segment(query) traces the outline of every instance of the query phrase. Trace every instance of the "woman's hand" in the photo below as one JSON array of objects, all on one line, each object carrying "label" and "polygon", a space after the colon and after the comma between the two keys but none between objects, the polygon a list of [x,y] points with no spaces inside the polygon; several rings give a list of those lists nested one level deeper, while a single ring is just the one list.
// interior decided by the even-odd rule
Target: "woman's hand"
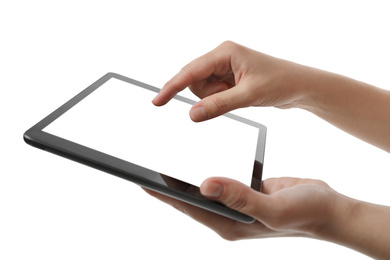
[{"label": "woman's hand", "polygon": [[258,192],[245,185],[234,180],[223,178],[210,178],[203,183],[200,188],[202,194],[211,199],[218,201],[227,206],[255,218],[257,221],[252,224],[246,224],[238,222],[171,198],[152,191],[145,190],[153,196],[171,205],[212,229],[225,239],[232,240],[255,238],[277,237],[286,236],[297,236],[314,237],[318,229],[322,229],[333,216],[334,203],[338,197],[338,193],[333,190],[324,182],[317,180],[290,178],[268,179],[263,182],[263,193]]},{"label": "woman's hand", "polygon": [[365,141],[390,152],[390,91],[382,89],[339,75],[275,58],[231,42],[224,42],[219,47],[191,62],[169,81],[165,85],[153,101],[155,105],[160,106],[165,104],[179,92],[188,86],[201,100],[192,107],[190,114],[193,121],[198,122],[213,118],[235,109],[251,106],[272,106],[280,108],[287,108],[296,107],[306,109],[343,130]]},{"label": "woman's hand", "polygon": [[225,239],[232,240],[277,237],[286,237],[297,236],[324,240],[342,245],[353,249],[377,259],[390,259],[390,249],[388,245],[390,238],[390,207],[383,206],[355,200],[339,194],[322,181],[309,179],[287,178],[274,178],[264,180],[262,193],[255,191],[249,187],[237,181],[225,178],[209,178],[200,187],[201,193],[208,198],[218,201],[231,208],[253,217],[257,220],[251,224],[246,224],[238,222],[152,191],[145,190],[153,196],[169,204],[212,229]]},{"label": "woman's hand", "polygon": [[158,95],[153,101],[154,104],[160,106],[165,104],[177,94],[188,86],[192,92],[203,100],[194,105],[190,112],[191,119],[197,122],[210,119],[235,109],[250,106],[274,106],[282,108],[293,107],[300,101],[302,92],[296,80],[299,79],[299,75],[303,73],[306,67],[272,57],[237,44],[232,42],[225,42],[217,48],[193,61],[186,66],[164,86]]}]

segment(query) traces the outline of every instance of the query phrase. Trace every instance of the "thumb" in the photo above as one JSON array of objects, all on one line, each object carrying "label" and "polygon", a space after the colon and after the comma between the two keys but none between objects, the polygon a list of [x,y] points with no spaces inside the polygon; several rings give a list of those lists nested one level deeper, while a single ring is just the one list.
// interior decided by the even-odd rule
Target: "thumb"
[{"label": "thumb", "polygon": [[247,91],[242,86],[236,85],[236,86],[224,91],[219,92],[211,95],[204,98],[193,106],[190,112],[190,116],[193,121],[198,122],[204,121],[224,114],[235,109],[248,106],[250,105],[248,99],[249,95]]},{"label": "thumb", "polygon": [[233,209],[253,217],[259,219],[260,213],[264,210],[268,203],[267,202],[264,194],[260,193],[245,185],[237,181],[231,179],[225,178],[217,178],[213,177],[215,178],[210,178],[204,181],[200,187],[201,194],[204,196],[217,201],[232,209]]}]

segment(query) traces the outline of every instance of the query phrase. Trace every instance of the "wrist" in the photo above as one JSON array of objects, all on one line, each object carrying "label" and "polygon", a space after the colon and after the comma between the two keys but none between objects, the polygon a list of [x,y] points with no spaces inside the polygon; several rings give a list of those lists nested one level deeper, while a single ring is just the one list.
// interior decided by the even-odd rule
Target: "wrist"
[{"label": "wrist", "polygon": [[361,202],[345,196],[336,192],[333,200],[332,205],[327,214],[318,224],[313,230],[312,234],[314,238],[327,241],[332,242],[339,244],[344,244],[346,239],[348,238],[350,230],[349,227],[354,226],[353,222],[356,220],[354,215],[359,207],[361,207]]},{"label": "wrist", "polygon": [[298,87],[298,96],[299,98],[296,103],[296,107],[307,110],[311,112],[314,112],[319,109],[322,109],[326,101],[326,89],[329,83],[333,81],[333,74],[325,71],[310,67],[301,65],[297,71],[295,77],[300,81],[295,83]]},{"label": "wrist", "polygon": [[279,105],[276,107],[283,108],[298,108],[305,109],[310,111],[317,106],[321,99],[323,95],[321,92],[324,90],[322,82],[326,76],[327,72],[314,68],[310,67],[287,61],[285,61],[284,64],[279,72],[278,78],[282,80],[278,81],[280,82],[284,89],[283,91],[285,95],[285,104]]},{"label": "wrist", "polygon": [[348,247],[376,259],[390,259],[390,251],[388,248],[388,241],[390,241],[390,230],[388,223],[390,212],[390,208],[385,206],[378,205],[356,200],[346,197],[342,195],[338,195],[335,201],[333,209],[324,225],[313,233],[313,237],[319,239],[331,242]]}]

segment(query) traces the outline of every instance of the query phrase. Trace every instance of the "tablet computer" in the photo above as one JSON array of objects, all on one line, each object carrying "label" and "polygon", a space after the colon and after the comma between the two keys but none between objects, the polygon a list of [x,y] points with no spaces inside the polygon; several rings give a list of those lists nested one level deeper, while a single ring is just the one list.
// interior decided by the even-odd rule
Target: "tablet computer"
[{"label": "tablet computer", "polygon": [[214,176],[223,176],[238,180],[258,191],[261,189],[264,153],[266,136],[266,127],[260,124],[229,113],[214,119],[199,123],[192,122],[188,113],[195,101],[178,95],[163,107],[156,107],[151,102],[160,89],[114,73],[108,73],[57,109],[24,133],[24,141],[33,146],[87,165],[125,179],[144,187],[224,216],[246,223],[252,223],[254,219],[200,195],[199,187],[204,179]]}]

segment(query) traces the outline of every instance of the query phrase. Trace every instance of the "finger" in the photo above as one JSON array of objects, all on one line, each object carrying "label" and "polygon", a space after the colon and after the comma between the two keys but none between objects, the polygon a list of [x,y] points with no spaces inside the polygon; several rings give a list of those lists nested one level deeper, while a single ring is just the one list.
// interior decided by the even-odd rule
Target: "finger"
[{"label": "finger", "polygon": [[238,85],[227,90],[219,92],[204,98],[193,106],[190,111],[190,116],[193,121],[198,122],[204,121],[224,114],[235,109],[245,107],[250,105],[250,97],[244,87],[239,85]]},{"label": "finger", "polygon": [[223,81],[214,81],[202,80],[204,81],[199,81],[191,84],[190,86],[189,84],[189,89],[197,96],[201,99],[219,92],[225,91],[233,87],[233,85],[227,82]]},{"label": "finger", "polygon": [[183,69],[164,85],[159,94],[154,98],[153,103],[158,106],[164,105],[170,100],[179,92],[183,90],[188,86],[193,83],[199,81],[209,78],[213,73],[220,74],[230,71],[230,57],[224,53],[220,53],[216,48],[214,50],[196,59],[183,68]]},{"label": "finger", "polygon": [[159,193],[154,191],[143,188],[148,194],[171,206],[194,219],[195,220],[214,230],[219,234],[219,230],[224,229],[225,226],[229,226],[234,225],[235,221],[217,214],[200,208],[178,200]]},{"label": "finger", "polygon": [[263,214],[272,208],[272,204],[267,196],[261,193],[256,191],[245,185],[237,181],[231,179],[225,178],[209,178],[203,182],[200,188],[202,195],[219,202],[230,208],[238,211],[253,217],[261,221]]}]

